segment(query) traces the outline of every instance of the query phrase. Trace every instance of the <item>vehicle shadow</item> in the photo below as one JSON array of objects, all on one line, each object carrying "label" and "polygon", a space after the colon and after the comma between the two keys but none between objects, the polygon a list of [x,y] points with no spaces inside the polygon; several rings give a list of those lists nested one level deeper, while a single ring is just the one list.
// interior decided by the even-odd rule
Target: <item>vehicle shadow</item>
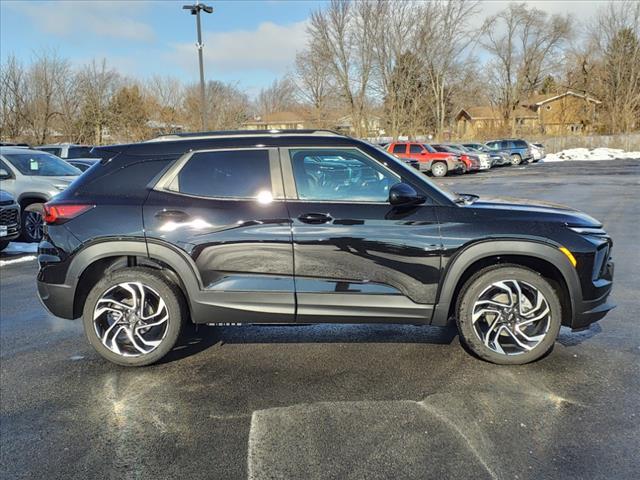
[{"label": "vehicle shadow", "polygon": [[588,329],[581,331],[573,332],[568,328],[561,328],[557,341],[559,343],[566,347],[576,346],[594,337],[602,332],[602,328],[599,323],[594,323]]},{"label": "vehicle shadow", "polygon": [[234,344],[280,344],[303,343],[389,343],[431,344],[450,345],[458,335],[456,327],[442,327],[389,324],[315,324],[311,325],[274,326],[268,325],[224,326],[188,325],[177,345],[160,363],[167,363],[194,355],[215,345]]}]

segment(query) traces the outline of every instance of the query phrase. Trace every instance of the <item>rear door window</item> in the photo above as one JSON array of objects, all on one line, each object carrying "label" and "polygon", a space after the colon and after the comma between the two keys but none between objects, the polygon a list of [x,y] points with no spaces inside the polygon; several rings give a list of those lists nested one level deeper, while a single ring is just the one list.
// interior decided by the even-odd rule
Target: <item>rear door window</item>
[{"label": "rear door window", "polygon": [[271,195],[271,175],[269,157],[269,150],[236,150],[201,152],[196,152],[191,156],[171,183],[168,189],[189,195],[218,198],[258,198],[262,195]]},{"label": "rear door window", "polygon": [[404,144],[395,144],[393,147],[393,152],[391,153],[398,154],[405,154],[407,146]]}]

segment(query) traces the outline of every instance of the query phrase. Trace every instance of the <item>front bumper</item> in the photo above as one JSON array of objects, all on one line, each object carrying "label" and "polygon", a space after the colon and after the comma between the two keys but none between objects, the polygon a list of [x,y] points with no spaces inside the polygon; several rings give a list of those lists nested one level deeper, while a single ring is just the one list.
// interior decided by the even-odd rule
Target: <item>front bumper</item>
[{"label": "front bumper", "polygon": [[16,204],[12,204],[12,205],[0,207],[0,241],[12,241],[20,235],[20,207]]},{"label": "front bumper", "polygon": [[576,309],[571,326],[572,330],[581,330],[587,328],[593,323],[603,318],[608,312],[616,307],[616,305],[608,301],[613,285],[613,281],[614,265],[613,261],[609,260],[606,266],[606,279],[598,280],[598,292],[599,296],[595,299],[581,301],[576,305]]}]

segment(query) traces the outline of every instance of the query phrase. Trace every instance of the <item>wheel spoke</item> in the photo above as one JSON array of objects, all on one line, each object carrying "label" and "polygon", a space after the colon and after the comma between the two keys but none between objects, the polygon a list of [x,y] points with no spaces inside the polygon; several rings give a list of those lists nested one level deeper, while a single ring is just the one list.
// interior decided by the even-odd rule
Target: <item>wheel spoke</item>
[{"label": "wheel spoke", "polygon": [[[532,285],[528,283],[514,279],[506,279],[493,283],[483,290],[474,304],[471,314],[472,324],[476,334],[485,346],[497,353],[507,355],[515,355],[525,353],[535,348],[546,336],[549,329],[551,318],[551,311],[548,303],[542,292]],[[507,296],[507,301],[501,297]]]},{"label": "wheel spoke", "polygon": [[163,341],[167,332],[170,318],[166,303],[155,290],[141,282],[125,282],[115,285],[107,290],[96,303],[93,318],[95,331],[102,344],[111,351],[119,355],[130,357],[145,355],[156,349]]},{"label": "wheel spoke", "polygon": [[485,313],[490,313],[495,314],[499,317],[501,316],[501,312],[497,310],[485,308],[477,311],[473,314],[472,322],[475,323],[481,316],[487,314]]},{"label": "wheel spoke", "polygon": [[520,340],[517,335],[517,334],[512,331],[512,330],[505,326],[505,330],[516,342],[519,346],[527,350],[528,351],[532,349],[533,347],[528,345]]}]

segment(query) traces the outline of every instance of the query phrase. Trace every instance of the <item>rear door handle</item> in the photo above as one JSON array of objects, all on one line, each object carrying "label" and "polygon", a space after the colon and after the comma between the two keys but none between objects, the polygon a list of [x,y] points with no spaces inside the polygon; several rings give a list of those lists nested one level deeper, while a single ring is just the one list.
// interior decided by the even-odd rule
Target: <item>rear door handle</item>
[{"label": "rear door handle", "polygon": [[189,219],[190,215],[183,211],[177,210],[161,210],[155,214],[155,217],[160,220],[167,221],[183,222]]},{"label": "rear door handle", "polygon": [[311,224],[321,224],[331,222],[332,218],[329,214],[319,213],[304,213],[306,214],[301,214],[298,218],[301,222]]}]

